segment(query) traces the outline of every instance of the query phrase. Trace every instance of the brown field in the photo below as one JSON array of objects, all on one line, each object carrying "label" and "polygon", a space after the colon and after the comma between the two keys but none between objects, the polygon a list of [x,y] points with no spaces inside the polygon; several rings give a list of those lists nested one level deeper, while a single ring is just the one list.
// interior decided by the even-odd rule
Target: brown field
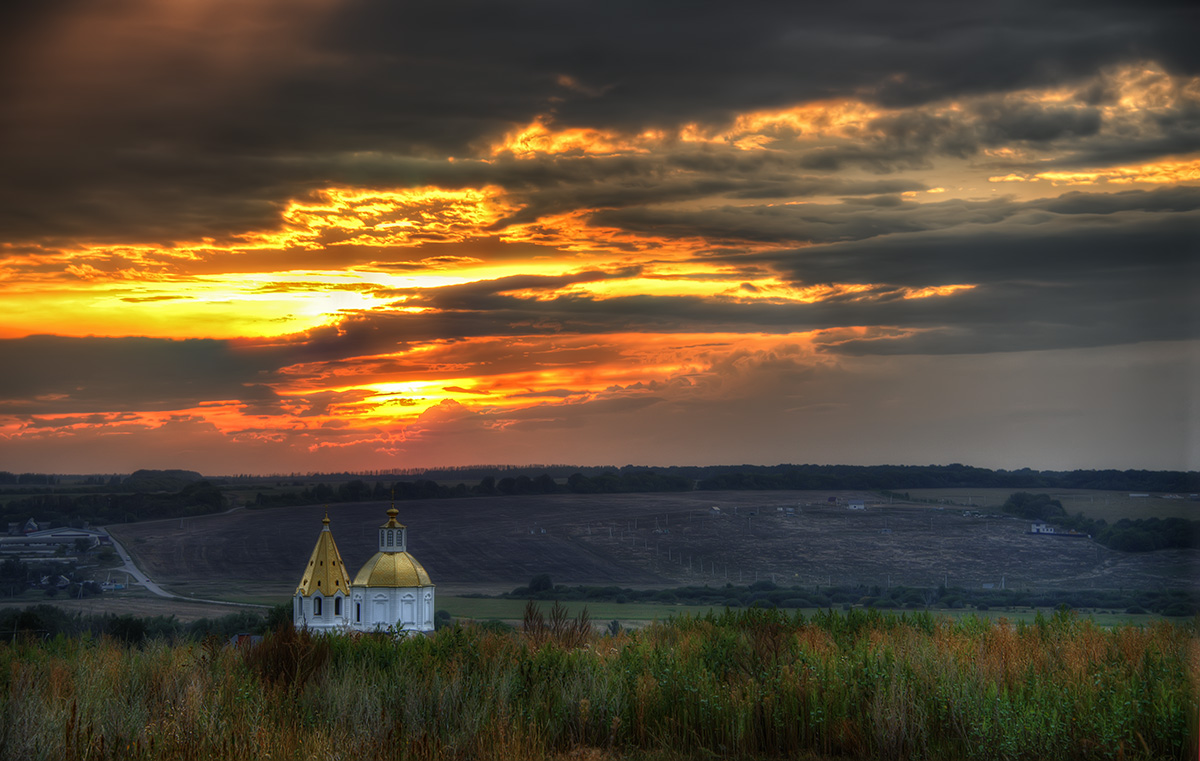
[{"label": "brown field", "polygon": [[[565,495],[398,502],[402,521],[410,527],[409,546],[445,595],[509,591],[539,573],[549,573],[556,583],[642,587],[745,584],[761,579],[807,586],[848,584],[971,587],[1144,589],[1192,586],[1200,575],[1200,552],[1116,553],[1087,540],[1030,536],[1026,522],[1004,517],[966,517],[962,508],[880,504],[868,494],[841,492],[696,492],[679,494]],[[275,603],[291,595],[320,529],[324,506],[238,511],[223,515],[110,527],[154,579],[180,594],[202,598]],[[346,563],[355,571],[375,551],[376,527],[385,520],[386,502],[332,505],[332,529]],[[867,496],[868,510],[854,512],[827,502],[829,496]],[[711,505],[721,509],[719,518],[708,515]],[[778,509],[799,508],[793,517]]]}]

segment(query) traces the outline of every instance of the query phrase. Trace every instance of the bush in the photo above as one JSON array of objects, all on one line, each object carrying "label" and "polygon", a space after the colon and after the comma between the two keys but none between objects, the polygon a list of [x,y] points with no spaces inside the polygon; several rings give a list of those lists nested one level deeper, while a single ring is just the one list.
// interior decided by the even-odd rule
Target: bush
[{"label": "bush", "polygon": [[1163,607],[1161,613],[1163,616],[1176,617],[1194,616],[1197,612],[1197,607],[1193,604],[1185,602],[1174,602]]},{"label": "bush", "polygon": [[307,682],[324,669],[330,657],[330,642],[328,637],[311,634],[307,629],[297,630],[290,622],[281,625],[265,636],[261,642],[247,649],[244,655],[245,664],[264,680],[272,684],[299,692]]},{"label": "bush", "polygon": [[534,576],[530,581],[528,587],[528,591],[534,595],[541,592],[552,591],[554,587],[553,583],[549,574],[543,573]]}]

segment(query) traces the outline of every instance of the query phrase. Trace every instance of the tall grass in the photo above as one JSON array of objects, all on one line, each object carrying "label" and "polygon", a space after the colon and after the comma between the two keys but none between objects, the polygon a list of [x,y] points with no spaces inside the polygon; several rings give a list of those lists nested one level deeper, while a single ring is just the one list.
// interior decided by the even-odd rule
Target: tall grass
[{"label": "tall grass", "polygon": [[235,649],[216,641],[172,646],[152,641],[137,649],[108,639],[65,638],[0,645],[0,757],[16,759],[441,759],[771,757],[825,756],[903,759],[1195,759],[1200,650],[1194,626],[1166,623],[1105,629],[1065,613],[1026,624],[852,611],[792,619],[778,612],[752,609],[718,616],[679,619],[615,636],[582,635],[579,627],[554,616],[540,627],[532,612],[525,633],[499,633],[472,626],[447,628],[428,638],[320,637],[281,629],[255,647]]}]

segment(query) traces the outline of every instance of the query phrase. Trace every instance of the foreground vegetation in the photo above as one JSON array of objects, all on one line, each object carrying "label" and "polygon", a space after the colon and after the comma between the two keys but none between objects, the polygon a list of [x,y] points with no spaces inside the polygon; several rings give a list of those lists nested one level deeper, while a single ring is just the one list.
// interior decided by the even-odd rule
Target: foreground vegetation
[{"label": "foreground vegetation", "polygon": [[0,645],[1,754],[3,758],[454,759],[739,757],[966,758],[1195,758],[1199,656],[1195,626],[1166,623],[1103,629],[1064,612],[1017,626],[970,617],[954,620],[919,613],[901,616],[874,611],[824,612],[807,619],[761,609],[669,621],[634,633],[617,630],[600,637],[586,621],[568,619],[558,606],[546,616],[531,608],[521,632],[452,625],[429,637],[317,637],[282,626],[258,644],[234,649],[216,639],[175,645],[152,639],[135,648],[106,637],[27,638]]}]

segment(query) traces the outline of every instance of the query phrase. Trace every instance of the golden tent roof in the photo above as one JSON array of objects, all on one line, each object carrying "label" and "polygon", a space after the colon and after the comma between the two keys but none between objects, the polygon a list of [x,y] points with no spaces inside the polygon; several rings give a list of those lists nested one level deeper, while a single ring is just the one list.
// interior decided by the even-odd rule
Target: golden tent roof
[{"label": "golden tent roof", "polygon": [[350,583],[349,576],[329,528],[330,521],[327,515],[323,521],[324,526],[319,535],[318,540],[305,569],[303,578],[296,591],[295,595],[308,597],[319,591],[324,596],[331,596],[339,592],[348,595]]}]

